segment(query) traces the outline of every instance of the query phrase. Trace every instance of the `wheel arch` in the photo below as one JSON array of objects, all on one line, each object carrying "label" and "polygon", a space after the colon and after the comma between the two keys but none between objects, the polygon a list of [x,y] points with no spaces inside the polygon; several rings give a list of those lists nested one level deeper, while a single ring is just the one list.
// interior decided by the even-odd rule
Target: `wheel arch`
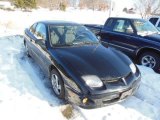
[{"label": "wheel arch", "polygon": [[141,55],[146,52],[153,52],[158,54],[159,56],[160,54],[160,50],[156,49],[157,48],[147,47],[143,47],[145,48],[140,48],[137,52],[136,56],[137,60],[140,56]]},{"label": "wheel arch", "polygon": [[52,63],[49,67],[49,76],[50,78],[50,74],[53,69],[57,70],[59,73],[59,71]]},{"label": "wheel arch", "polygon": [[24,38],[23,42],[24,40],[24,45],[26,45],[26,40]]},{"label": "wheel arch", "polygon": [[65,84],[71,89],[75,92],[77,93],[81,93],[79,92],[83,91],[80,86],[80,85],[76,83],[76,82],[69,79],[65,79],[69,77],[65,75],[67,74],[63,73],[63,71],[60,71],[56,66],[52,64],[52,65],[49,66],[49,78],[51,78],[51,74],[50,74],[53,69],[57,70],[57,71],[60,75],[64,83]]}]

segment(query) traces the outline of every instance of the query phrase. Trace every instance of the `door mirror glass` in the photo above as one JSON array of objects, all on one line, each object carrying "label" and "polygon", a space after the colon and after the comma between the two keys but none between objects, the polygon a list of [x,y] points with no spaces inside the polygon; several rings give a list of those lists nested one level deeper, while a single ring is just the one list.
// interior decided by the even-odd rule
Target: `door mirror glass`
[{"label": "door mirror glass", "polygon": [[101,36],[97,35],[97,39],[100,41],[101,40]]}]

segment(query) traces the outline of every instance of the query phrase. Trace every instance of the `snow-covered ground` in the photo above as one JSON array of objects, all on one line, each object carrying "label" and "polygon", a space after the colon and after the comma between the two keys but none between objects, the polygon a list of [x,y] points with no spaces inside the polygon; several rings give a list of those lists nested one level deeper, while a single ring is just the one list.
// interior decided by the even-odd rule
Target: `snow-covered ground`
[{"label": "snow-covered ground", "polygon": [[[51,88],[49,80],[45,78],[42,72],[35,62],[32,59],[25,56],[22,36],[24,28],[32,24],[34,21],[47,19],[60,20],[64,20],[73,21],[81,23],[94,23],[103,24],[108,16],[108,12],[101,12],[86,10],[68,10],[68,12],[41,10],[36,10],[32,12],[24,12],[18,11],[12,12],[0,11],[0,72],[0,119],[5,120],[54,120],[52,119],[59,120],[66,119],[62,113],[65,109],[69,111],[68,106],[63,102],[56,98]],[[160,75],[155,73],[154,71],[146,67],[138,66],[142,74],[142,80],[141,85],[136,94],[125,101],[115,105],[108,106],[101,108],[88,110],[73,106],[73,111],[71,119],[86,120],[151,120],[160,120]],[[125,14],[123,12],[122,16]]]},{"label": "snow-covered ground", "polygon": [[15,7],[10,3],[12,2],[4,1],[0,1],[0,7],[3,8],[9,8],[13,9]]}]

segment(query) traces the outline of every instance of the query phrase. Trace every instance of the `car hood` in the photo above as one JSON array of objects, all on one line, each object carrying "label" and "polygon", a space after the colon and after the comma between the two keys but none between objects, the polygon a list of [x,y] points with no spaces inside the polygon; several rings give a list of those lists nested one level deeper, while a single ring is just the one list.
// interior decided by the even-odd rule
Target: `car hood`
[{"label": "car hood", "polygon": [[143,37],[146,39],[151,40],[157,42],[159,42],[160,44],[160,34],[153,34],[149,35]]},{"label": "car hood", "polygon": [[123,54],[115,50],[111,50],[110,48],[106,48],[103,46],[99,44],[100,45],[77,46],[75,47],[58,48],[54,49],[53,53],[54,52],[56,52],[58,59],[61,63],[64,68],[67,68],[68,71],[73,72],[75,73],[73,74],[79,77],[89,75],[95,75],[102,79],[107,80],[113,79],[114,78],[118,78],[126,75],[130,73],[131,71],[129,67],[130,62],[131,63],[130,59]]}]

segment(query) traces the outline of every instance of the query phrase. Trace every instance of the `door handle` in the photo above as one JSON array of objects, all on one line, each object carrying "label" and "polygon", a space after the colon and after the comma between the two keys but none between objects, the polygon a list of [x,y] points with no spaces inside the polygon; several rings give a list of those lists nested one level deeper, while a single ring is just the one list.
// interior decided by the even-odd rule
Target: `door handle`
[{"label": "door handle", "polygon": [[35,43],[35,40],[34,39],[30,39],[30,42]]},{"label": "door handle", "polygon": [[35,40],[34,39],[30,39],[31,42],[35,43]]}]

